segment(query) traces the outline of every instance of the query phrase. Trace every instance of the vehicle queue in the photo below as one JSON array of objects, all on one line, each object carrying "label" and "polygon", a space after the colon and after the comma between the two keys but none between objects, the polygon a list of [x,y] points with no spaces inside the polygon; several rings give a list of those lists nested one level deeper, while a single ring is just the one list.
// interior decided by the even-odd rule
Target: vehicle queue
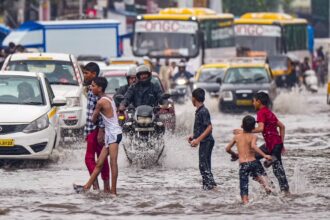
[{"label": "vehicle queue", "polygon": [[[299,66],[287,52],[297,50],[307,51],[307,36],[306,22],[302,19],[296,20],[290,16],[266,13],[255,13],[245,15],[235,21],[231,15],[218,15],[207,9],[166,9],[159,14],[139,16],[136,21],[132,48],[134,55],[144,58],[119,58],[110,60],[101,66],[101,75],[108,79],[109,87],[106,93],[114,95],[118,89],[128,83],[126,76],[130,68],[145,64],[154,70],[152,74],[152,83],[160,87],[163,93],[168,92],[172,97],[166,103],[161,105],[159,118],[168,130],[175,131],[175,96],[182,95],[190,97],[193,89],[202,88],[218,99],[220,110],[229,113],[239,110],[252,110],[252,98],[255,93],[261,91],[268,93],[272,102],[276,96],[276,86],[287,86],[278,82],[288,78],[284,75],[296,74],[295,67]],[[10,94],[5,94],[8,90],[3,90],[0,97],[4,98],[2,105],[14,105],[24,111],[32,105],[47,105],[47,117],[35,116],[34,118],[16,121],[10,121],[3,119],[0,123],[0,158],[29,158],[33,159],[48,158],[53,148],[57,146],[59,139],[68,136],[72,133],[80,134],[85,124],[86,110],[86,98],[81,67],[74,55],[68,54],[42,53],[16,53],[8,56],[3,65],[1,75],[11,76],[11,71],[22,71],[21,75],[32,76],[37,78],[43,86],[33,88],[34,93],[41,88],[39,92],[39,102],[14,102],[20,99],[17,84],[17,89]],[[150,59],[168,59],[172,62],[166,77],[173,79],[182,76],[193,75],[185,81],[176,82],[180,89],[176,89],[173,81],[170,88],[164,88],[162,81],[158,75],[160,68],[157,63],[152,63]],[[31,134],[54,126],[52,135],[44,132],[39,143],[34,143],[21,147],[19,139],[15,136],[24,133]],[[250,58],[232,58],[228,55],[227,59],[216,57],[225,48],[232,48],[234,44],[234,29],[236,34],[236,48],[238,56],[246,56]],[[252,44],[247,46],[242,43],[251,43],[255,34],[259,34],[262,40],[264,48],[254,49]],[[189,65],[197,57],[199,61],[199,69],[189,72]],[[176,45],[178,36],[183,41],[191,42],[188,48],[181,48]],[[160,32],[166,35],[162,49],[156,41]],[[168,22],[174,25],[176,29],[164,31],[161,27],[165,27]],[[292,39],[300,33],[306,37],[293,44]],[[268,34],[274,34],[272,39],[273,47],[264,37]],[[9,85],[8,78],[1,80],[0,85],[4,88]],[[272,47],[272,56],[267,57],[267,46]],[[330,105],[330,82],[329,80],[327,101]],[[17,146],[24,148],[24,154],[18,150]],[[24,132],[30,126],[36,126],[28,132]],[[190,99],[186,98],[177,103],[181,104]],[[252,27],[256,30],[249,36]],[[55,115],[52,109],[58,108]],[[216,49],[220,51],[210,55]],[[33,72],[44,73],[32,75]],[[21,127],[16,124],[26,124]],[[7,133],[2,133],[8,127]],[[239,48],[237,42],[240,42]]]}]

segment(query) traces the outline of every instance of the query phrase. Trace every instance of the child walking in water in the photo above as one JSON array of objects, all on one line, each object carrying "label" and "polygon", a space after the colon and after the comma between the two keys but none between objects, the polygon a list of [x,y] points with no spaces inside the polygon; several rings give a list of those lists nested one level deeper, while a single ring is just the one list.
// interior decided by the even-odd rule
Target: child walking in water
[{"label": "child walking in water", "polygon": [[[284,148],[285,127],[283,123],[277,119],[276,115],[267,107],[270,103],[270,99],[267,93],[263,92],[258,92],[255,96],[253,100],[253,104],[257,112],[257,118],[258,126],[251,132],[256,133],[262,133],[265,141],[265,144],[259,148],[265,153],[272,155],[272,161],[267,161],[264,163],[265,167],[273,166],[273,170],[274,174],[278,180],[281,191],[285,193],[286,195],[290,195],[288,182],[282,162],[281,154]],[[261,159],[260,155],[256,154],[257,159]],[[242,132],[238,129],[234,133]]]},{"label": "child walking in water", "polygon": [[104,77],[96,77],[92,82],[91,87],[92,93],[100,98],[96,105],[92,118],[93,121],[97,121],[100,114],[103,119],[105,127],[105,146],[103,147],[95,168],[88,181],[84,186],[74,185],[74,187],[77,192],[86,191],[90,189],[101,170],[103,166],[104,162],[110,153],[111,184],[110,194],[117,195],[117,187],[118,167],[117,163],[118,151],[118,146],[121,141],[122,137],[122,130],[118,123],[117,113],[116,108],[115,102],[111,98],[106,96],[104,93],[108,83]]},{"label": "child walking in water", "polygon": [[209,190],[214,189],[217,185],[214,180],[213,175],[211,171],[211,157],[214,144],[214,140],[212,134],[212,125],[209,112],[207,108],[203,105],[205,98],[205,90],[198,88],[193,91],[192,96],[192,101],[193,105],[197,108],[195,115],[194,130],[193,134],[188,138],[188,142],[190,143],[192,147],[197,147],[199,144],[199,167],[201,175],[202,175],[203,187],[204,190]]},{"label": "child walking in water", "polygon": [[[272,160],[271,156],[264,153],[258,148],[256,144],[257,140],[257,136],[256,136],[251,133],[255,126],[255,118],[251,116],[247,116],[243,118],[242,124],[243,132],[235,135],[233,139],[226,148],[227,152],[232,155],[232,158],[238,158],[240,166],[239,172],[240,188],[240,193],[242,200],[243,204],[247,204],[249,202],[248,195],[248,186],[249,176],[252,176],[254,180],[258,181],[265,189],[268,194],[271,190],[268,185],[265,171],[260,162],[261,161],[256,160],[255,153],[259,154],[263,157],[268,160]],[[238,153],[233,152],[232,148],[236,143]]]}]

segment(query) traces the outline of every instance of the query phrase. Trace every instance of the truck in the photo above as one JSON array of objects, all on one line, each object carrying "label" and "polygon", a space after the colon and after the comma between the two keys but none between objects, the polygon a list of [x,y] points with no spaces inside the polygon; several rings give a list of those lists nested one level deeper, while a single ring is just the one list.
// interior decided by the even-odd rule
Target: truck
[{"label": "truck", "polygon": [[117,20],[104,19],[100,20],[78,20],[56,21],[29,21],[24,23],[18,28],[12,31],[4,40],[1,47],[7,47],[10,42],[24,46],[26,48],[36,48],[40,52],[63,53],[72,54],[76,56],[83,55],[94,55],[96,54],[106,58],[121,57],[119,30],[120,23]]}]

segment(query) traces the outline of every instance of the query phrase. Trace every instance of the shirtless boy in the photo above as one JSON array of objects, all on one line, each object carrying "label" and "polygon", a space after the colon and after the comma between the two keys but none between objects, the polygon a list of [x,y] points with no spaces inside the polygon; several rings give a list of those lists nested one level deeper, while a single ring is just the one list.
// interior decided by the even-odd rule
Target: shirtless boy
[{"label": "shirtless boy", "polygon": [[[258,148],[256,144],[257,142],[257,136],[251,133],[255,126],[256,122],[253,116],[245,116],[242,123],[243,132],[235,135],[233,139],[226,148],[227,152],[232,155],[232,158],[237,158],[238,156],[240,167],[239,171],[240,185],[240,192],[243,204],[247,204],[249,202],[248,195],[248,186],[249,176],[253,177],[253,179],[259,182],[265,189],[268,194],[271,190],[268,184],[265,171],[260,162],[255,157],[255,153],[259,154],[263,157],[268,160],[272,160],[272,156],[267,155]],[[232,152],[232,148],[236,143],[238,153]]]},{"label": "shirtless boy", "polygon": [[118,123],[117,113],[115,103],[112,99],[106,96],[104,92],[107,86],[107,80],[103,77],[98,77],[93,80],[91,85],[91,89],[94,95],[100,97],[97,103],[92,118],[93,122],[97,121],[100,114],[103,119],[105,127],[105,145],[102,149],[101,153],[97,161],[96,167],[94,169],[89,180],[84,186],[74,185],[75,190],[78,192],[82,191],[86,191],[90,189],[97,177],[101,171],[102,167],[108,156],[110,154],[111,181],[110,194],[117,195],[117,187],[118,167],[117,163],[118,151],[118,146],[121,141],[122,137],[122,130]]}]

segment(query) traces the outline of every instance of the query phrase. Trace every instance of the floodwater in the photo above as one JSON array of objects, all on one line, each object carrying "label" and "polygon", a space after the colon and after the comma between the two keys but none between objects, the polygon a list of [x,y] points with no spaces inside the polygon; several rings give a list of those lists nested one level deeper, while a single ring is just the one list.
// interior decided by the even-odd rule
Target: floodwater
[{"label": "floodwater", "polygon": [[[324,91],[316,94],[293,92],[278,95],[274,108],[280,119],[285,123],[287,131],[285,145],[287,151],[283,159],[293,196],[285,197],[279,193],[277,181],[270,168],[266,171],[275,183],[277,194],[266,196],[255,181],[250,181],[250,204],[246,206],[241,205],[240,200],[238,182],[238,163],[230,161],[230,156],[225,153],[224,148],[232,136],[232,130],[240,126],[240,122],[243,115],[232,115],[218,113],[216,100],[207,100],[206,104],[212,113],[212,117],[216,142],[212,159],[213,173],[219,186],[217,192],[201,190],[201,180],[198,168],[198,150],[189,147],[185,139],[190,132],[193,123],[194,111],[190,102],[183,106],[177,106],[177,120],[180,133],[166,137],[166,149],[159,166],[146,169],[130,166],[121,148],[120,152],[119,164],[118,197],[114,198],[99,192],[92,191],[84,194],[76,194],[71,187],[73,183],[84,183],[89,176],[84,163],[85,143],[76,143],[60,147],[54,151],[51,160],[45,163],[35,162],[25,162],[18,164],[3,165],[0,170],[0,218],[7,219],[149,219],[252,219],[260,218],[277,219],[330,219],[330,106],[326,105],[326,96]],[[262,144],[261,137],[258,143]]]}]

